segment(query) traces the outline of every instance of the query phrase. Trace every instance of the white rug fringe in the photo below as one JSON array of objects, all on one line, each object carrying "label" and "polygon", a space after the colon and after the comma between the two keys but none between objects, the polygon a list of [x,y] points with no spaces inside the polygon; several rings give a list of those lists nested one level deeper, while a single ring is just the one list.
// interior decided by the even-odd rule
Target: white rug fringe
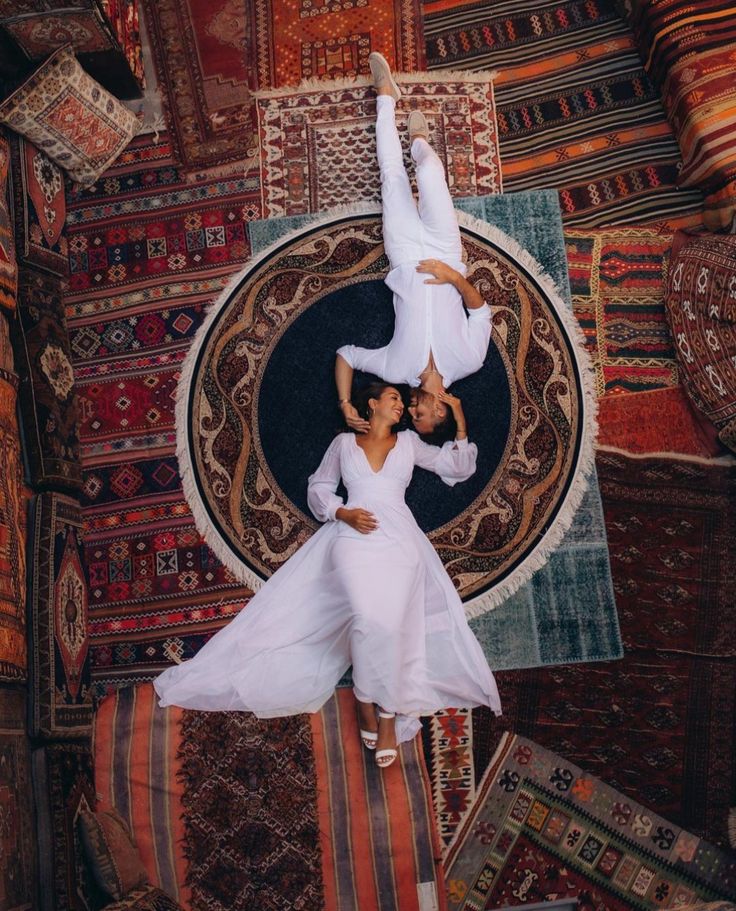
[{"label": "white rug fringe", "polygon": [[[529,252],[502,231],[475,217],[458,211],[458,219],[461,226],[491,241],[522,265],[533,277],[547,296],[574,344],[573,350],[583,384],[582,437],[577,463],[573,470],[573,480],[552,523],[533,552],[506,578],[490,589],[465,603],[465,613],[470,620],[499,606],[547,562],[569,528],[583,497],[594,462],[594,446],[597,433],[597,403],[592,365],[586,349],[582,330],[552,279]],[[267,259],[283,244],[291,242],[318,224],[328,224],[341,216],[380,214],[382,208],[373,202],[335,207],[326,212],[317,213],[297,229],[282,236],[255,255],[230,281],[209,309],[184,360],[177,389],[176,406],[177,451],[184,492],[198,530],[215,554],[237,579],[256,592],[265,581],[241,560],[211,522],[195,481],[188,442],[188,404],[194,369],[200,349],[217,315],[245,274]]]},{"label": "white rug fringe", "polygon": [[[302,80],[297,84],[259,90],[252,92],[252,97],[259,99],[270,99],[282,97],[298,92],[337,91],[354,88],[372,86],[371,76],[356,76],[354,77],[343,77],[329,80],[313,77]],[[393,73],[394,77],[398,85],[428,84],[440,82],[444,84],[449,82],[464,83],[490,84],[498,77],[498,71],[479,71],[445,70],[439,80],[435,73]]]}]

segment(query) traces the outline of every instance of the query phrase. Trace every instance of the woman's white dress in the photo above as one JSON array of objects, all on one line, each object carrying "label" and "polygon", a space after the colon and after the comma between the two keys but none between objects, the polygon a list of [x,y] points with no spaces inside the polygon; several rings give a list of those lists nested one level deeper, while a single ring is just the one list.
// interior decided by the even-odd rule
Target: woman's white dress
[{"label": "woman's white dress", "polygon": [[[264,718],[316,711],[327,701],[351,663],[357,698],[397,713],[397,739],[410,739],[420,727],[417,717],[443,708],[485,705],[500,714],[500,701],[494,679],[478,643],[467,624],[460,599],[435,550],[420,529],[403,498],[415,465],[434,471],[449,485],[468,478],[475,469],[476,447],[463,441],[438,447],[425,444],[413,431],[402,431],[379,472],[374,471],[352,433],[337,435],[309,482],[308,503],[315,516],[326,523],[259,589],[245,609],[188,661],[165,671],[153,682],[162,704],[201,710],[246,710]],[[369,510],[378,519],[378,530],[361,534],[334,516],[341,505]],[[348,492],[347,504],[335,493],[341,477]]]}]

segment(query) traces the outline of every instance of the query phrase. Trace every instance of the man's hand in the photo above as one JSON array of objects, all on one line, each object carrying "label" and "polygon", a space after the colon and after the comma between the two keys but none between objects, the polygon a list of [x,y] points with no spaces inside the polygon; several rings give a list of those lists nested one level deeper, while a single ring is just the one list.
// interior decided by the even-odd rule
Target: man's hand
[{"label": "man's hand", "polygon": [[456,440],[467,437],[466,421],[463,410],[460,398],[446,391],[437,393],[437,399],[447,405],[452,411],[456,424]]},{"label": "man's hand", "polygon": [[343,402],[340,406],[346,424],[352,429],[360,433],[364,433],[368,431],[370,426],[369,422],[361,417],[355,407],[349,402]]},{"label": "man's hand", "polygon": [[335,514],[337,519],[344,522],[362,534],[368,534],[378,528],[378,523],[374,515],[368,511],[362,508],[348,509],[344,507],[340,507]]},{"label": "man's hand", "polygon": [[433,259],[421,260],[416,268],[416,271],[433,275],[433,279],[426,279],[424,284],[441,284],[448,283],[455,284],[458,278],[462,278],[459,272],[440,260]]}]

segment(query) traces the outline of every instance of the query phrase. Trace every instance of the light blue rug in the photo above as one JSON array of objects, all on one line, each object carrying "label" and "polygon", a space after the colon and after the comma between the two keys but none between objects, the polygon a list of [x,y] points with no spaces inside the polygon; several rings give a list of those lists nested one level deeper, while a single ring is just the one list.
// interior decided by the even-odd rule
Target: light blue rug
[{"label": "light blue rug", "polygon": [[[495,609],[469,622],[493,668],[499,670],[615,659],[623,655],[610,570],[602,507],[597,478],[594,471],[583,501],[561,544],[542,568],[514,594]],[[542,190],[454,200],[457,208],[500,229],[529,251],[556,283],[564,300],[571,306],[562,224],[556,190]],[[248,228],[253,252],[258,252],[288,233],[313,220],[315,216],[307,215],[251,222]]]}]

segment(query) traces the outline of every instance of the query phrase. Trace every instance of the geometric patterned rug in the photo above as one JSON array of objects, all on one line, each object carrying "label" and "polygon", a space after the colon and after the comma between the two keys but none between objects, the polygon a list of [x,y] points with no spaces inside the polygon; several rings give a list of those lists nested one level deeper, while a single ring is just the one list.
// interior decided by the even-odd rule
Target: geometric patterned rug
[{"label": "geometric patterned rug", "polygon": [[429,71],[497,69],[496,97],[505,189],[511,191],[548,187],[558,190],[565,227],[661,223],[682,226],[701,222],[702,202],[701,192],[676,188],[681,156],[656,88],[645,73],[630,28],[623,21],[613,0],[534,0],[496,0],[492,3],[445,0],[425,6],[425,33]]},{"label": "geometric patterned rug", "polygon": [[368,58],[371,51],[381,51],[394,70],[409,72],[426,69],[420,0],[374,0],[370,2],[347,0],[251,0],[245,6],[250,8],[250,49],[252,57],[253,84],[262,89],[297,84],[306,79],[330,79],[363,75],[369,73]]},{"label": "geometric patterned rug", "polygon": [[173,393],[181,360],[209,304],[249,253],[246,223],[260,215],[258,178],[207,178],[189,185],[173,161],[170,143],[164,135],[157,144],[149,135],[136,138],[118,162],[95,186],[69,196],[67,224],[71,275],[64,297],[80,413],[85,560],[90,576],[89,605],[93,679],[98,693],[125,681],[147,679],[175,659],[193,655],[213,631],[240,609],[250,593],[224,570],[198,536],[182,493],[174,449]]},{"label": "geometric patterned rug", "polygon": [[676,908],[700,901],[724,900],[736,896],[736,859],[626,797],[571,762],[522,737],[508,733],[503,736],[480,787],[475,806],[468,815],[446,860],[449,911],[479,911],[511,904],[577,897],[579,908],[612,911]]},{"label": "geometric patterned rug", "polygon": [[581,325],[595,370],[597,396],[602,396],[672,387],[678,385],[678,371],[673,341],[665,315],[664,290],[668,257],[673,234],[645,228],[616,227],[584,230],[565,229],[565,241],[574,311]]},{"label": "geometric patterned rug", "polygon": [[[361,77],[261,92],[257,99],[263,214],[270,218],[323,212],[340,205],[381,201],[375,141],[375,92],[367,79]],[[493,73],[446,73],[440,82],[425,74],[401,74],[398,78],[403,93],[397,109],[396,120],[404,151],[408,174],[415,174],[410,158],[406,124],[409,110],[421,110],[428,120],[431,143],[445,166],[448,185],[453,196],[488,194],[501,192],[501,173],[493,90]]]}]

